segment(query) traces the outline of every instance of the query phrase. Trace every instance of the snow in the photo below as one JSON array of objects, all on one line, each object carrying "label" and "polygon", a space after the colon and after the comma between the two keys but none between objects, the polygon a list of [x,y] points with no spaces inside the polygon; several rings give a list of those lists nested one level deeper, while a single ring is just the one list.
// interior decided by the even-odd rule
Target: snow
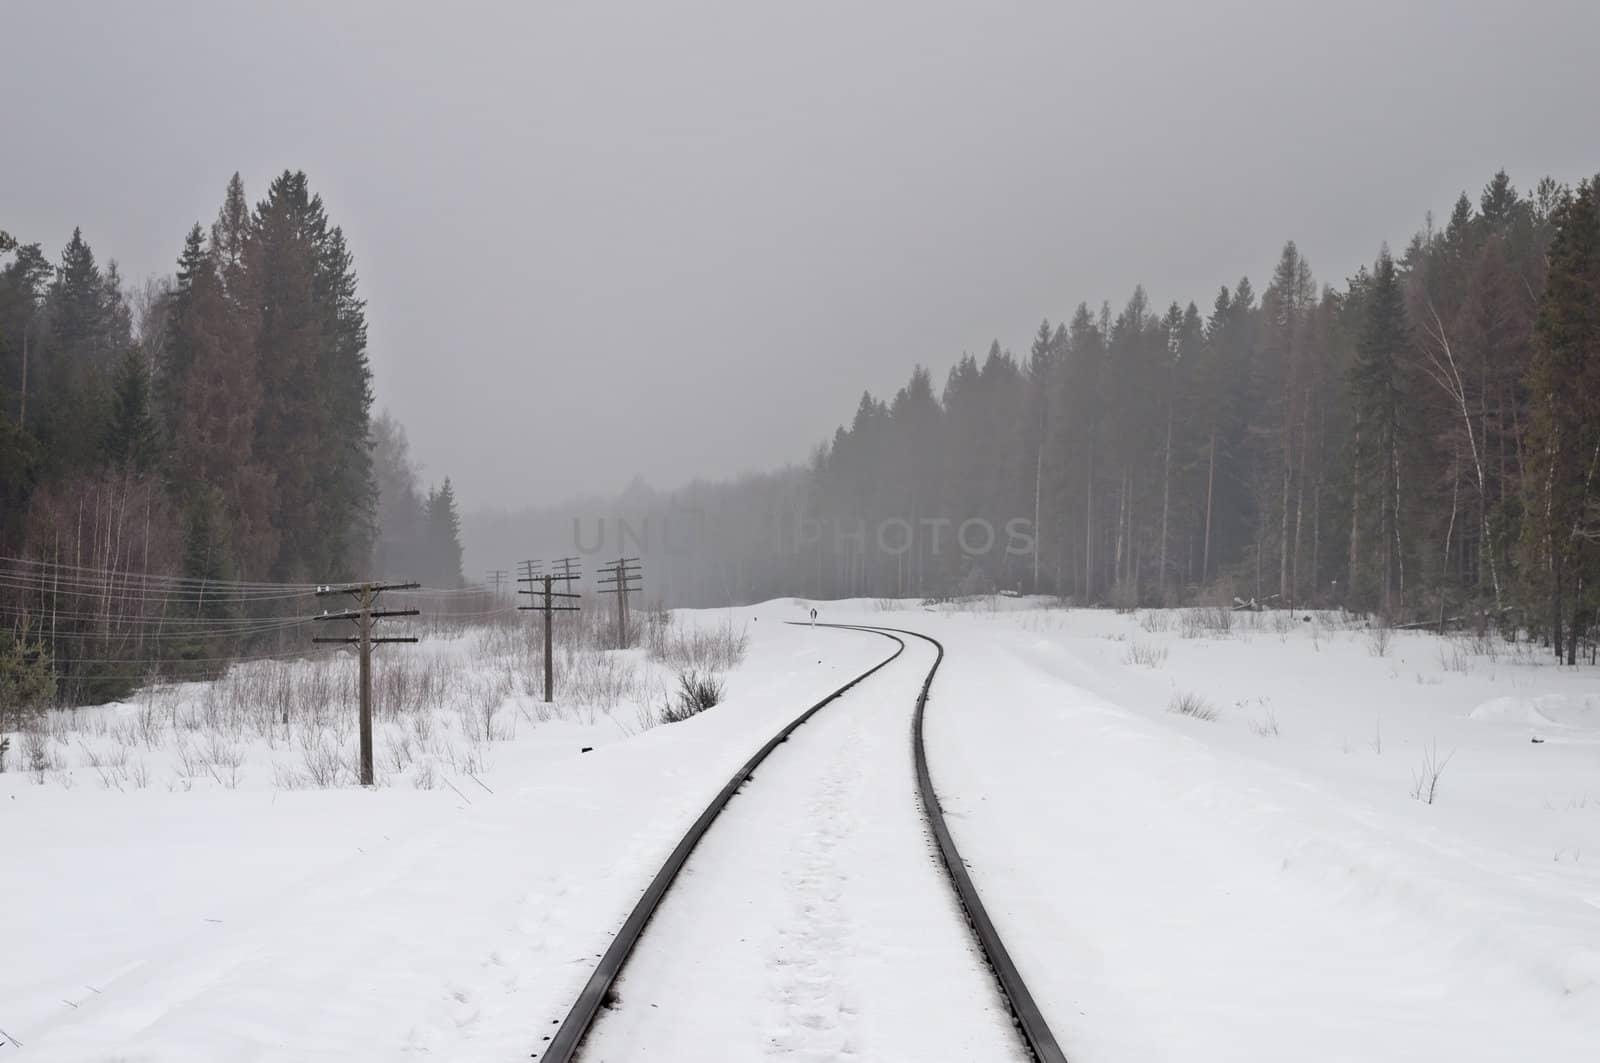
[{"label": "snow", "polygon": [[[1053,1029],[1072,1060],[1593,1060],[1600,1029],[1600,672],[1560,668],[1530,648],[1407,631],[1380,635],[1337,615],[1231,614],[1228,631],[1199,614],[1065,611],[1010,598],[941,607],[821,602],[822,620],[910,627],[942,639],[948,651],[926,715],[931,772],[979,891]],[[457,670],[462,720],[433,741],[433,789],[416,762],[375,790],[304,787],[302,748],[235,738],[240,777],[210,765],[188,772],[175,749],[136,749],[148,786],[106,767],[119,725],[136,726],[148,702],[90,712],[53,747],[62,767],[0,775],[0,1058],[83,1061],[517,1059],[538,1051],[665,853],[739,763],[799,711],[893,648],[876,636],[781,625],[811,604],[788,600],[682,616],[683,624],[743,626],[751,645],[720,706],[681,724],[649,728],[631,701],[541,719],[533,702],[445,639],[416,647]],[[776,752],[717,821],[643,939],[585,1053],[593,1059],[1012,1059],[1005,1018],[917,817],[908,741],[911,700],[932,651],[914,641],[903,659],[822,712]],[[1196,695],[1218,711],[1210,723],[1168,711],[1177,695]],[[1444,764],[1432,805],[1412,796],[1428,756]],[[505,725],[493,740],[467,741],[486,703]]]},{"label": "snow", "polygon": [[[740,1063],[770,1055],[798,1060],[1026,1061],[1008,1012],[963,920],[948,880],[932,857],[911,775],[910,720],[917,692],[934,656],[928,644],[912,640],[900,658],[794,733],[747,782],[692,857],[614,988],[619,1001],[597,1024],[583,1051],[587,1061],[668,1059]],[[830,645],[860,634],[820,629],[811,636]]]},{"label": "snow", "polygon": [[238,789],[168,787],[161,777],[148,789],[103,789],[81,768],[71,789],[12,771],[0,777],[1,895],[0,1027],[34,1060],[391,1060],[412,1055],[459,1060],[524,1059],[564,1012],[618,923],[682,831],[749,753],[796,713],[884,655],[880,640],[833,638],[827,654],[756,620],[747,664],[727,677],[727,700],[710,714],[628,737],[602,713],[593,727],[556,720],[521,729],[521,738],[493,742],[481,783],[455,775],[456,788],[271,789],[271,768],[252,760]]},{"label": "snow", "polygon": [[[1220,639],[1144,630],[1136,617],[1097,613],[1002,614],[979,626],[960,617],[903,619],[955,644],[928,711],[930,753],[939,790],[980,892],[1073,1060],[1276,1060],[1290,1044],[1299,1059],[1591,1060],[1600,1041],[1600,827],[1600,736],[1592,714],[1552,710],[1589,704],[1597,690],[1593,671],[1560,669],[1506,652],[1459,672],[1442,666],[1438,637],[1397,632],[1384,657],[1375,657],[1368,634],[1319,619],[1286,628],[1272,617]],[[1425,749],[1450,757],[1432,806],[1410,797]],[[1509,687],[1505,698],[1540,707],[1537,723],[1486,720],[1476,708]],[[1221,711],[1209,724],[1166,711],[1176,692],[1199,694]],[[1132,644],[1168,651],[1156,668],[1130,662]],[[1278,736],[1256,733],[1270,712]]]}]

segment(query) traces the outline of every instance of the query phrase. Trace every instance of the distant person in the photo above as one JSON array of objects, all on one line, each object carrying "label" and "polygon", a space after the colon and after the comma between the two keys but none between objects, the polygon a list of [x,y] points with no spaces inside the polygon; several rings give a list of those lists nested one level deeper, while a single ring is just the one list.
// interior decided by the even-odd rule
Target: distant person
[{"label": "distant person", "polygon": [[817,608],[813,607],[810,610],[810,614],[811,626],[814,628],[818,614]]}]

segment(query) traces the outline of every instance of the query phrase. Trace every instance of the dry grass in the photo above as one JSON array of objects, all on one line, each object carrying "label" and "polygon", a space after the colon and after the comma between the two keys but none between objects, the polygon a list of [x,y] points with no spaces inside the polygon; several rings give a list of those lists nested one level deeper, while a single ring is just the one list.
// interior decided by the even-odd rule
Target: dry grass
[{"label": "dry grass", "polygon": [[1234,614],[1232,610],[1224,607],[1203,607],[1182,610],[1179,622],[1181,636],[1188,639],[1206,637],[1225,637],[1232,632]]},{"label": "dry grass", "polygon": [[[407,777],[420,790],[449,785],[448,773],[476,775],[486,769],[494,748],[551,719],[613,726],[627,735],[662,723],[657,711],[676,672],[716,678],[741,664],[749,642],[745,631],[730,623],[702,628],[675,622],[671,614],[658,611],[643,621],[636,614],[629,631],[644,649],[618,651],[614,612],[560,615],[553,631],[556,700],[543,702],[543,632],[523,614],[513,622],[472,623],[454,616],[408,627],[397,623],[393,632],[426,636],[421,645],[379,649],[374,664],[375,764],[380,785]],[[299,658],[241,662],[212,682],[152,682],[121,709],[53,709],[13,739],[10,761],[36,782],[71,786],[87,778],[107,789],[123,790],[162,786],[175,791],[269,785],[284,789],[344,787],[357,783],[358,716],[355,655],[342,651]]]},{"label": "dry grass", "polygon": [[1217,708],[1201,696],[1191,693],[1181,693],[1173,696],[1167,711],[1195,719],[1208,722],[1216,721],[1220,714]]},{"label": "dry grass", "polygon": [[1153,668],[1160,668],[1165,662],[1169,653],[1166,647],[1153,643],[1141,643],[1137,641],[1130,641],[1125,659],[1126,663],[1135,664]]},{"label": "dry grass", "polygon": [[649,627],[647,649],[649,658],[677,670],[725,672],[737,667],[743,660],[748,646],[748,633],[743,627],[735,628],[731,619],[714,628],[685,628],[672,622],[670,613],[665,620],[652,623]]}]

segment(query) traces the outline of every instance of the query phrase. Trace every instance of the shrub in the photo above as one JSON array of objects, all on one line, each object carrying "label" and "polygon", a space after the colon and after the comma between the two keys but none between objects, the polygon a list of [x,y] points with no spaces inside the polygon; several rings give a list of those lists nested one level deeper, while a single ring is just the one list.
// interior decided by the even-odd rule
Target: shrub
[{"label": "shrub", "polygon": [[1420,767],[1413,771],[1413,787],[1411,793],[1412,798],[1430,805],[1435,803],[1439,778],[1453,757],[1454,751],[1440,758],[1436,741],[1424,748]]},{"label": "shrub", "polygon": [[723,693],[723,685],[713,673],[702,673],[692,670],[678,674],[679,688],[675,700],[664,707],[661,718],[664,723],[681,722],[720,703]]}]

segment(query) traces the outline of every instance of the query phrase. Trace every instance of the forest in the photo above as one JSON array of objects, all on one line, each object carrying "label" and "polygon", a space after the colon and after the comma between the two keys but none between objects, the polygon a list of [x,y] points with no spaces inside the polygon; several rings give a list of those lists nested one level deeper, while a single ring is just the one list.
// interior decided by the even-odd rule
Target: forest
[{"label": "forest", "polygon": [[133,286],[75,230],[57,258],[9,233],[0,233],[0,681],[0,701],[23,701],[22,689],[90,700],[116,696],[152,672],[213,672],[246,649],[303,648],[307,587],[365,576],[391,556],[446,588],[461,584],[455,501],[449,483],[423,494],[408,459],[403,429],[386,417],[374,418],[366,318],[350,247],[302,172],[284,171],[252,208],[236,173],[213,223],[179,235],[176,274]]},{"label": "forest", "polygon": [[[1496,624],[1533,632],[1574,659],[1593,622],[1600,557],[1600,204],[1596,180],[1570,188],[1547,178],[1523,195],[1503,171],[1393,252],[1387,245],[1342,285],[1319,281],[1305,252],[1289,241],[1260,288],[1247,277],[1229,281],[1205,301],[1156,305],[1141,287],[1119,307],[1081,303],[1060,322],[1043,321],[1021,358],[993,343],[984,357],[962,356],[939,389],[921,366],[891,398],[862,394],[856,414],[802,467],[661,493],[637,484],[622,496],[535,513],[469,516],[468,551],[509,558],[523,541],[642,554],[650,587],[670,602],[706,605],[787,595],[905,597],[1003,590],[1057,595],[1076,604],[1126,607],[1209,603],[1367,611],[1395,623]],[[1004,527],[1020,518],[1031,529],[1032,549],[1018,551]]]},{"label": "forest", "polygon": [[243,653],[298,652],[307,640],[307,596],[317,585],[378,574],[461,588],[464,538],[473,559],[506,569],[527,556],[642,555],[647,597],[662,605],[713,605],[789,596],[935,597],[1002,590],[1124,608],[1199,603],[1358,610],[1398,623],[1492,626],[1534,634],[1572,663],[1592,641],[1600,545],[1600,178],[1569,187],[1546,178],[1524,195],[1502,171],[1481,190],[1340,284],[1319,280],[1300,247],[1289,241],[1261,285],[1232,279],[1204,302],[1157,304],[1139,287],[1121,305],[1081,303],[1060,321],[1043,320],[1022,357],[993,344],[982,358],[962,356],[939,387],[920,365],[892,398],[863,394],[854,415],[801,466],[662,492],[637,484],[617,498],[577,500],[551,510],[460,516],[450,480],[424,488],[400,424],[374,411],[366,316],[350,246],[302,172],[284,171],[252,207],[236,174],[209,229],[197,223],[179,240],[175,274],[132,285],[75,230],[58,255],[0,232],[0,701],[115,698],[151,674],[213,673]]}]

